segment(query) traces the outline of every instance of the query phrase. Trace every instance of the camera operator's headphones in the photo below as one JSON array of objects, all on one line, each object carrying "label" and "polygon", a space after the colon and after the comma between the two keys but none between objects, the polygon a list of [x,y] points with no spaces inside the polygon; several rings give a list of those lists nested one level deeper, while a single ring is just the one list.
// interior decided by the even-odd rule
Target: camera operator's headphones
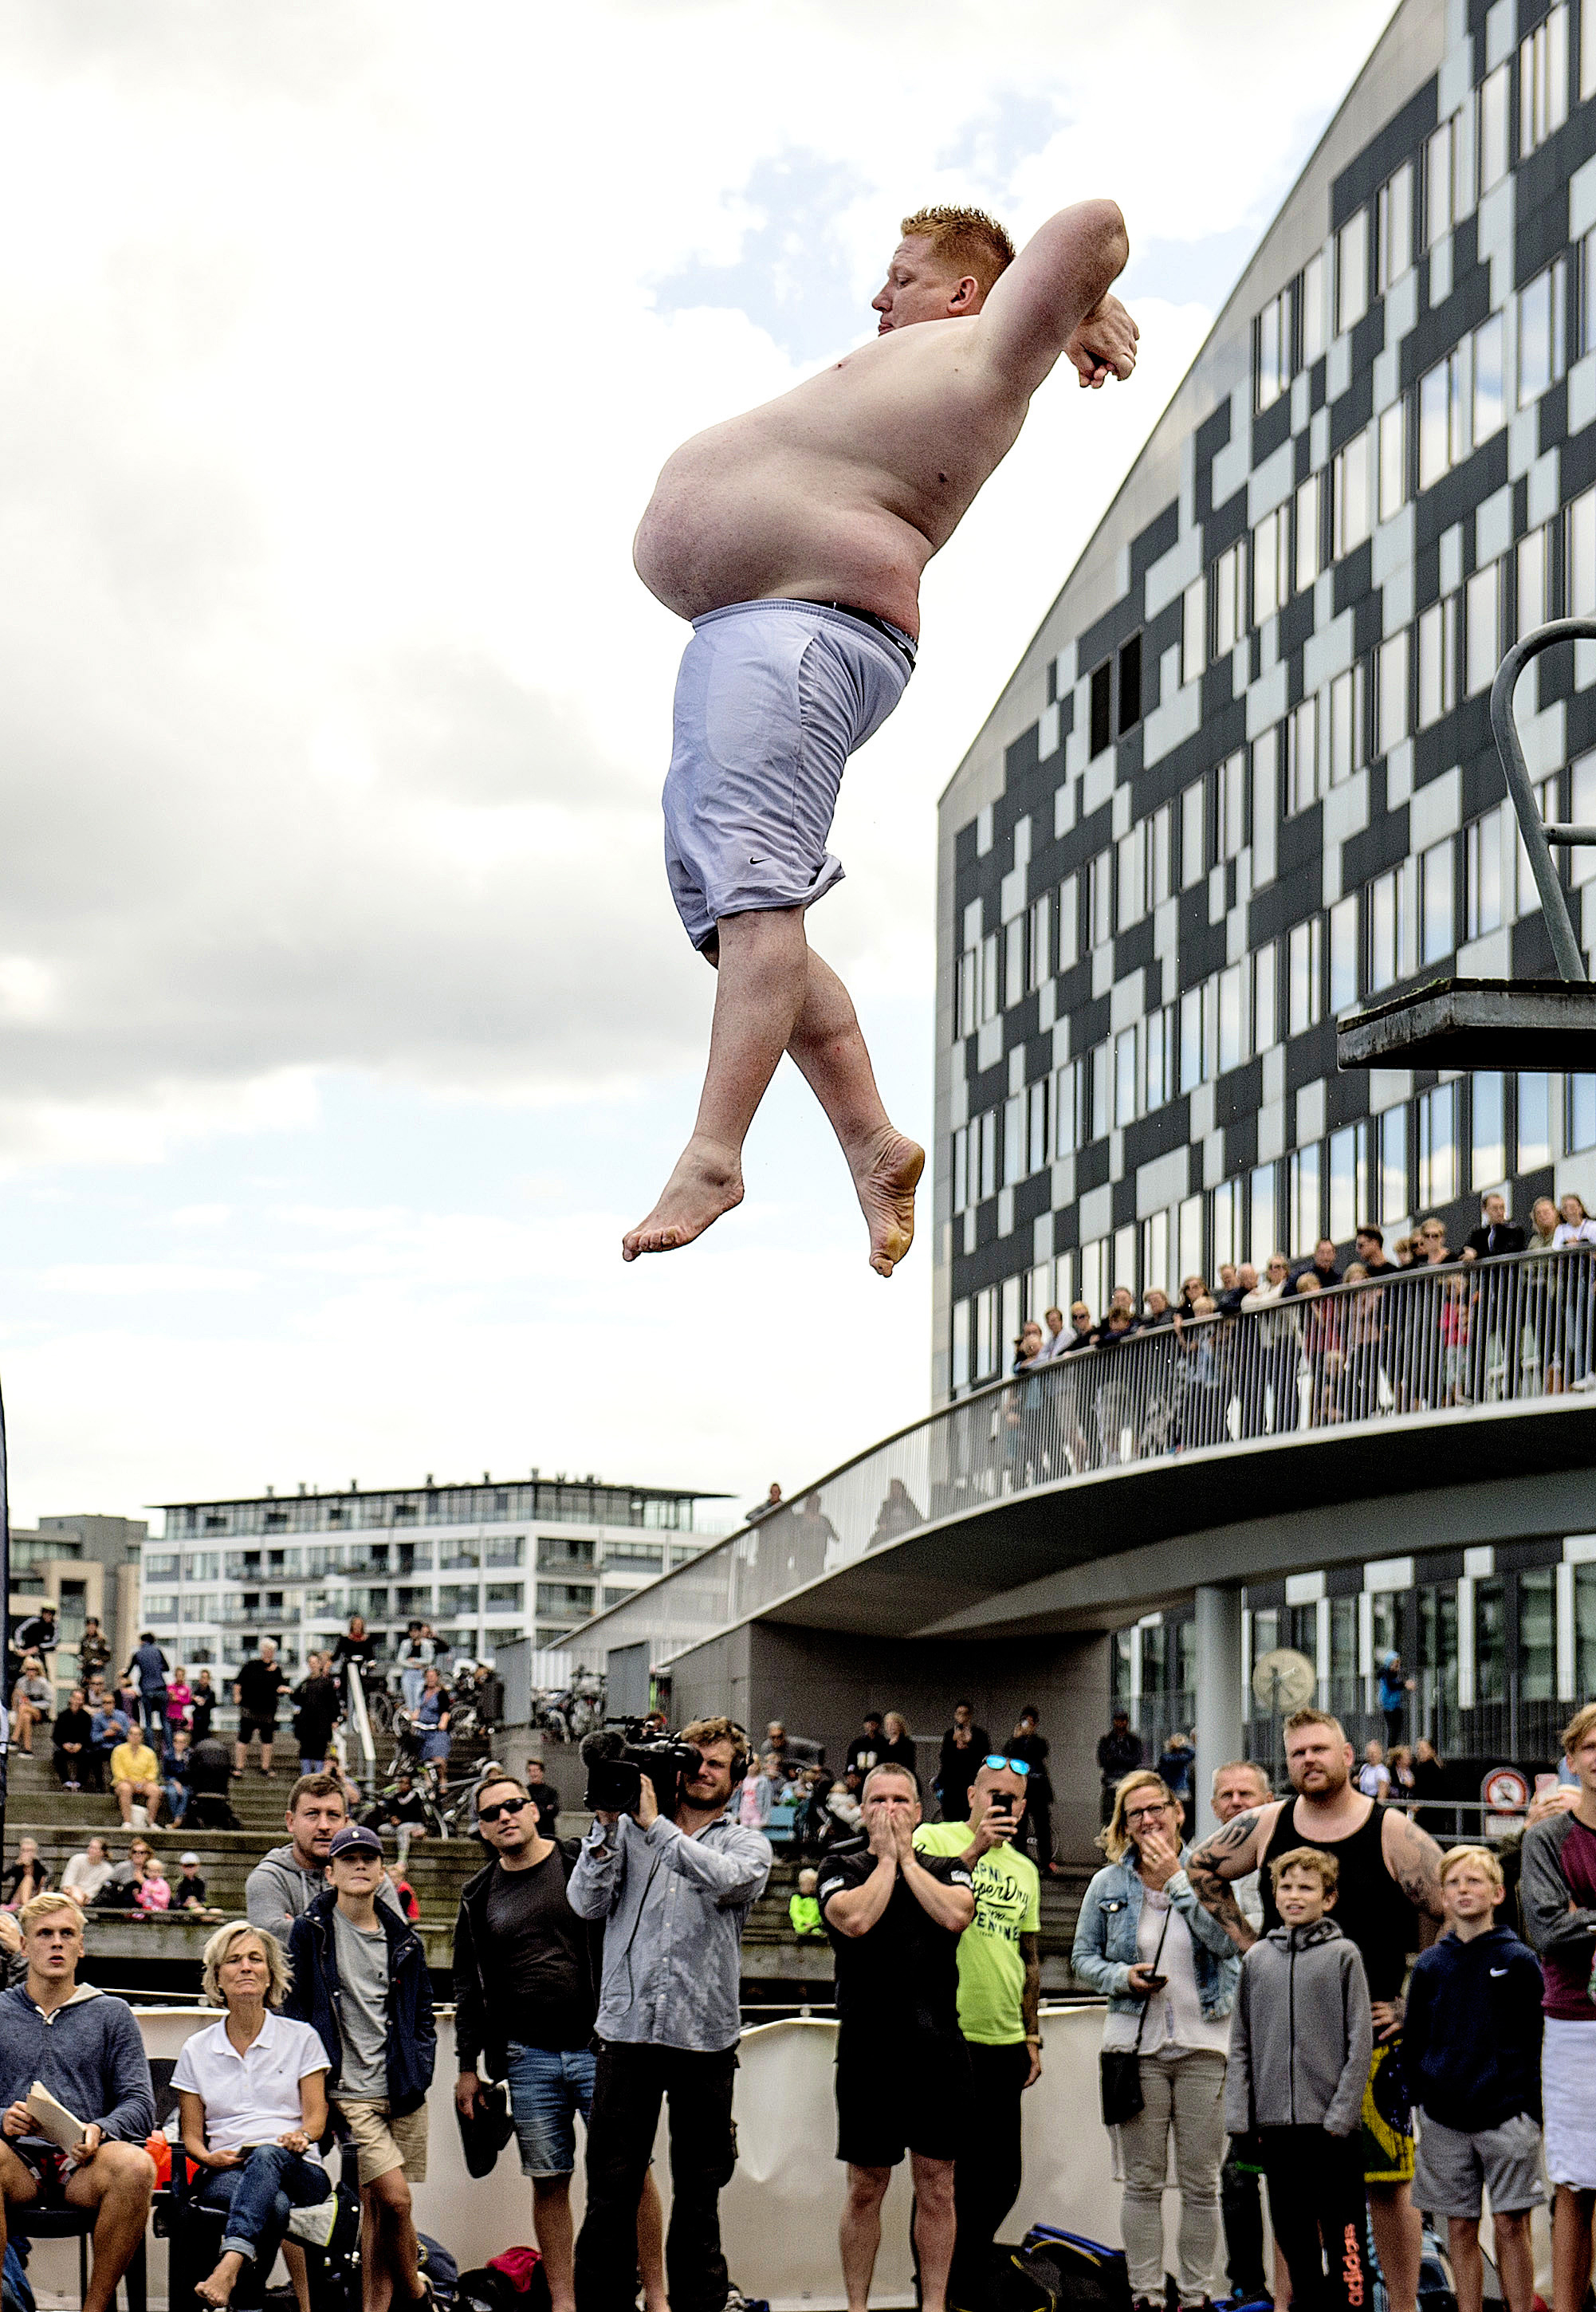
[{"label": "camera operator's headphones", "polygon": [[753,1762],[752,1746],[746,1730],[738,1721],[728,1720],[733,1737],[739,1738],[743,1746],[741,1755],[734,1756],[730,1768],[730,1781],[733,1790],[744,1781]]}]

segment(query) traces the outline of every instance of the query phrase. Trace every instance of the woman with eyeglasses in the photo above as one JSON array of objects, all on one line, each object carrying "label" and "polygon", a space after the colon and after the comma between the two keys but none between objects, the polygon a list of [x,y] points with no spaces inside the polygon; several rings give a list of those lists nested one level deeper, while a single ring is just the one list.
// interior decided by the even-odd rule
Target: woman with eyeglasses
[{"label": "woman with eyeglasses", "polygon": [[1564,1378],[1577,1384],[1583,1381],[1592,1369],[1592,1289],[1591,1254],[1577,1248],[1596,1245],[1596,1225],[1577,1194],[1567,1192],[1560,1198],[1558,1222],[1553,1233],[1554,1248],[1571,1256],[1565,1263],[1564,1286],[1565,1320]]},{"label": "woman with eyeglasses", "polygon": [[1295,1316],[1286,1303],[1290,1265],[1283,1251],[1271,1252],[1258,1283],[1243,1296],[1240,1307],[1253,1321],[1243,1328],[1240,1347],[1242,1383],[1242,1435],[1262,1435],[1267,1408],[1271,1432],[1276,1435],[1298,1427],[1300,1345]]},{"label": "woman with eyeglasses", "polygon": [[1225,1931],[1199,1902],[1186,1874],[1179,1802],[1159,1774],[1144,1769],[1126,1775],[1116,1788],[1112,1815],[1099,1841],[1109,1861],[1092,1879],[1083,1903],[1071,1959],[1075,1976],[1109,1999],[1103,2053],[1134,2055],[1142,2107],[1117,2126],[1125,2174],[1121,2222],[1136,2312],[1149,2312],[1163,2300],[1166,2265],[1162,2213],[1171,2135],[1181,2205],[1175,2264],[1180,2307],[1197,2312],[1207,2298],[1219,2240],[1219,2183],[1225,2146],[1223,2104],[1231,2015],[1240,1975],[1241,1959]]}]

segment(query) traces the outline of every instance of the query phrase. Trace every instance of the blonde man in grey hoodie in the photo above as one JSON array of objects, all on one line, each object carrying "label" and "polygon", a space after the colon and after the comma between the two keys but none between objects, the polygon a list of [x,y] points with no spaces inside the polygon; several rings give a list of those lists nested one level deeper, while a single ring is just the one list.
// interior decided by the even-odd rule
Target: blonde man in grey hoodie
[{"label": "blonde man in grey hoodie", "polygon": [[1336,1857],[1302,1846],[1285,1852],[1270,1867],[1281,1925],[1249,1949],[1233,2011],[1225,2094],[1225,2125],[1232,2137],[1257,2135],[1268,2186],[1273,2230],[1290,2271],[1294,2312],[1371,2312],[1372,2286],[1364,2245],[1366,2212],[1359,2117],[1373,2043],[1368,1988],[1361,1955],[1330,1918],[1339,1870]]}]

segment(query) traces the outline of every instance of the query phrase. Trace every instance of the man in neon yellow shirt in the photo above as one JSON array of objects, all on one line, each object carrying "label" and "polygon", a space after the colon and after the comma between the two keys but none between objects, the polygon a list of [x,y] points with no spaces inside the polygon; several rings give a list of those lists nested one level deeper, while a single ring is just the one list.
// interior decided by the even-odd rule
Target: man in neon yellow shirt
[{"label": "man in neon yellow shirt", "polygon": [[159,1761],[145,1742],[142,1731],[135,1730],[127,1740],[112,1750],[110,1766],[112,1784],[124,1825],[130,1824],[133,1806],[136,1803],[146,1805],[150,1824],[156,1820],[162,1791]]},{"label": "man in neon yellow shirt", "polygon": [[958,2312],[977,2312],[986,2300],[995,2235],[1018,2196],[1022,2176],[1021,2098],[1041,2071],[1039,1871],[1012,1843],[1026,1806],[1026,1763],[988,1755],[971,1783],[969,1821],[922,1825],[914,1832],[914,1847],[929,1854],[960,1857],[972,1870],[976,1914],[958,1945],[958,2017],[971,2065],[971,2111],[980,2115],[955,2164],[956,2242],[947,2301]]}]

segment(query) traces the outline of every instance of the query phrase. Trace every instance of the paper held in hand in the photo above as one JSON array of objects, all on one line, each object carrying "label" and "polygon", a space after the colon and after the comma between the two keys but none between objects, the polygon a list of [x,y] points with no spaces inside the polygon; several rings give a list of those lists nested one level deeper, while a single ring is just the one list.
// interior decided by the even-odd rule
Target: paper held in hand
[{"label": "paper held in hand", "polygon": [[64,2150],[73,2150],[85,2138],[85,2124],[79,2120],[40,2083],[36,2080],[24,2101],[36,2121],[39,2132]]}]

